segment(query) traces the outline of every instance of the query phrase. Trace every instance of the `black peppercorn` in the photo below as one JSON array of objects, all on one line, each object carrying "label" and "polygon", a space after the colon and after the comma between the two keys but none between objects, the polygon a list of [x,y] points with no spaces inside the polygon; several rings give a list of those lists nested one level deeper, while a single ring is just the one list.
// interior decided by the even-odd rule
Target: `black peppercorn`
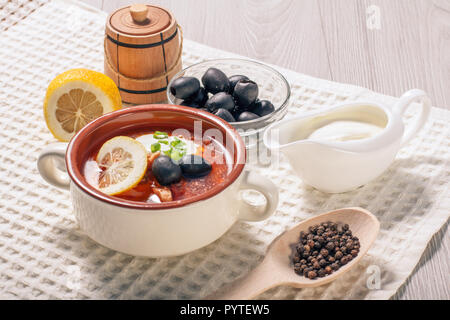
[{"label": "black peppercorn", "polygon": [[319,264],[321,267],[325,267],[327,265],[327,261],[325,259],[321,259],[320,261],[319,259]]},{"label": "black peppercorn", "polygon": [[327,274],[331,274],[333,271],[332,267],[328,266],[326,268],[325,266],[325,271]]},{"label": "black peppercorn", "polygon": [[335,247],[333,242],[328,242],[326,245],[326,249],[330,251],[334,249]]},{"label": "black peppercorn", "polygon": [[330,252],[326,249],[324,248],[320,250],[320,254],[324,257],[327,257],[329,253]]},{"label": "black peppercorn", "polygon": [[353,235],[348,225],[343,225],[331,222],[325,222],[318,225],[310,226],[307,232],[303,231],[300,233],[299,242],[296,246],[292,258],[295,273],[313,279],[326,276],[349,262],[358,255],[360,246],[359,239]]}]

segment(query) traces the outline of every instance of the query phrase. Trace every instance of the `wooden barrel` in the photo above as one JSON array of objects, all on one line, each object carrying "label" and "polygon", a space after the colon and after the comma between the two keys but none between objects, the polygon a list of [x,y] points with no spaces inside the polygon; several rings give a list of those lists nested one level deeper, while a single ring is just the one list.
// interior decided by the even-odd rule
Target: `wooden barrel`
[{"label": "wooden barrel", "polygon": [[182,49],[182,39],[181,30],[172,14],[165,9],[151,5],[134,5],[121,8],[109,15],[106,24],[104,46],[105,55],[104,70],[106,75],[113,79],[120,91],[123,102],[133,104],[141,104],[154,103],[166,101],[166,89],[170,80],[182,67],[181,55]]}]

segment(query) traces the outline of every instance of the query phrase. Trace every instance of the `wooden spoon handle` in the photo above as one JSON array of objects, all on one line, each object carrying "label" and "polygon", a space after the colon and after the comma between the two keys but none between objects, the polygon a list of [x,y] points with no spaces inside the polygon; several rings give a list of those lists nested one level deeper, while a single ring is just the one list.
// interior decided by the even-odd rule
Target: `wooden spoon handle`
[{"label": "wooden spoon handle", "polygon": [[270,263],[263,261],[260,265],[246,275],[238,279],[232,283],[225,286],[211,295],[205,298],[211,300],[248,300],[280,284],[276,277],[271,274],[271,270]]}]

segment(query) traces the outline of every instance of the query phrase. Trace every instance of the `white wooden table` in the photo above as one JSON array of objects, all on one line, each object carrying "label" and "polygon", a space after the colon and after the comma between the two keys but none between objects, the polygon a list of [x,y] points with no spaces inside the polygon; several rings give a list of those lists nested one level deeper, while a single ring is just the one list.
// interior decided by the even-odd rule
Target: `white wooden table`
[{"label": "white wooden table", "polygon": [[[386,94],[396,96],[413,87],[421,88],[429,93],[435,106],[450,109],[450,0],[229,0],[166,0],[142,1],[120,0],[81,0],[107,12],[134,2],[146,2],[162,6],[172,11],[183,28],[185,37],[214,47],[261,60],[316,77],[362,86]],[[416,269],[394,298],[401,299],[450,299],[450,234],[447,223],[440,232],[434,236]]]}]

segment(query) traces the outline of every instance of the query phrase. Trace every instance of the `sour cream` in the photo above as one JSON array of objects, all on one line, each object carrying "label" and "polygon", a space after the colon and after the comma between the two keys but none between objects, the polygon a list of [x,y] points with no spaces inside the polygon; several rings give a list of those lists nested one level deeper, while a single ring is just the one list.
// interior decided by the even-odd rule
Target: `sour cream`
[{"label": "sour cream", "polygon": [[142,143],[145,147],[148,152],[151,153],[151,145],[156,143],[160,143],[160,151],[162,152],[170,150],[171,147],[170,143],[178,139],[185,143],[186,150],[186,154],[197,154],[199,150],[200,146],[192,141],[193,140],[188,140],[182,137],[170,136],[166,139],[162,139],[168,141],[168,144],[162,144],[160,139],[156,139],[153,134],[146,134],[136,138],[136,140]]},{"label": "sour cream", "polygon": [[366,139],[374,136],[380,133],[384,128],[368,123],[364,122],[352,121],[333,121],[313,131],[308,137],[308,139],[319,140],[334,141],[341,142],[346,141]]}]

